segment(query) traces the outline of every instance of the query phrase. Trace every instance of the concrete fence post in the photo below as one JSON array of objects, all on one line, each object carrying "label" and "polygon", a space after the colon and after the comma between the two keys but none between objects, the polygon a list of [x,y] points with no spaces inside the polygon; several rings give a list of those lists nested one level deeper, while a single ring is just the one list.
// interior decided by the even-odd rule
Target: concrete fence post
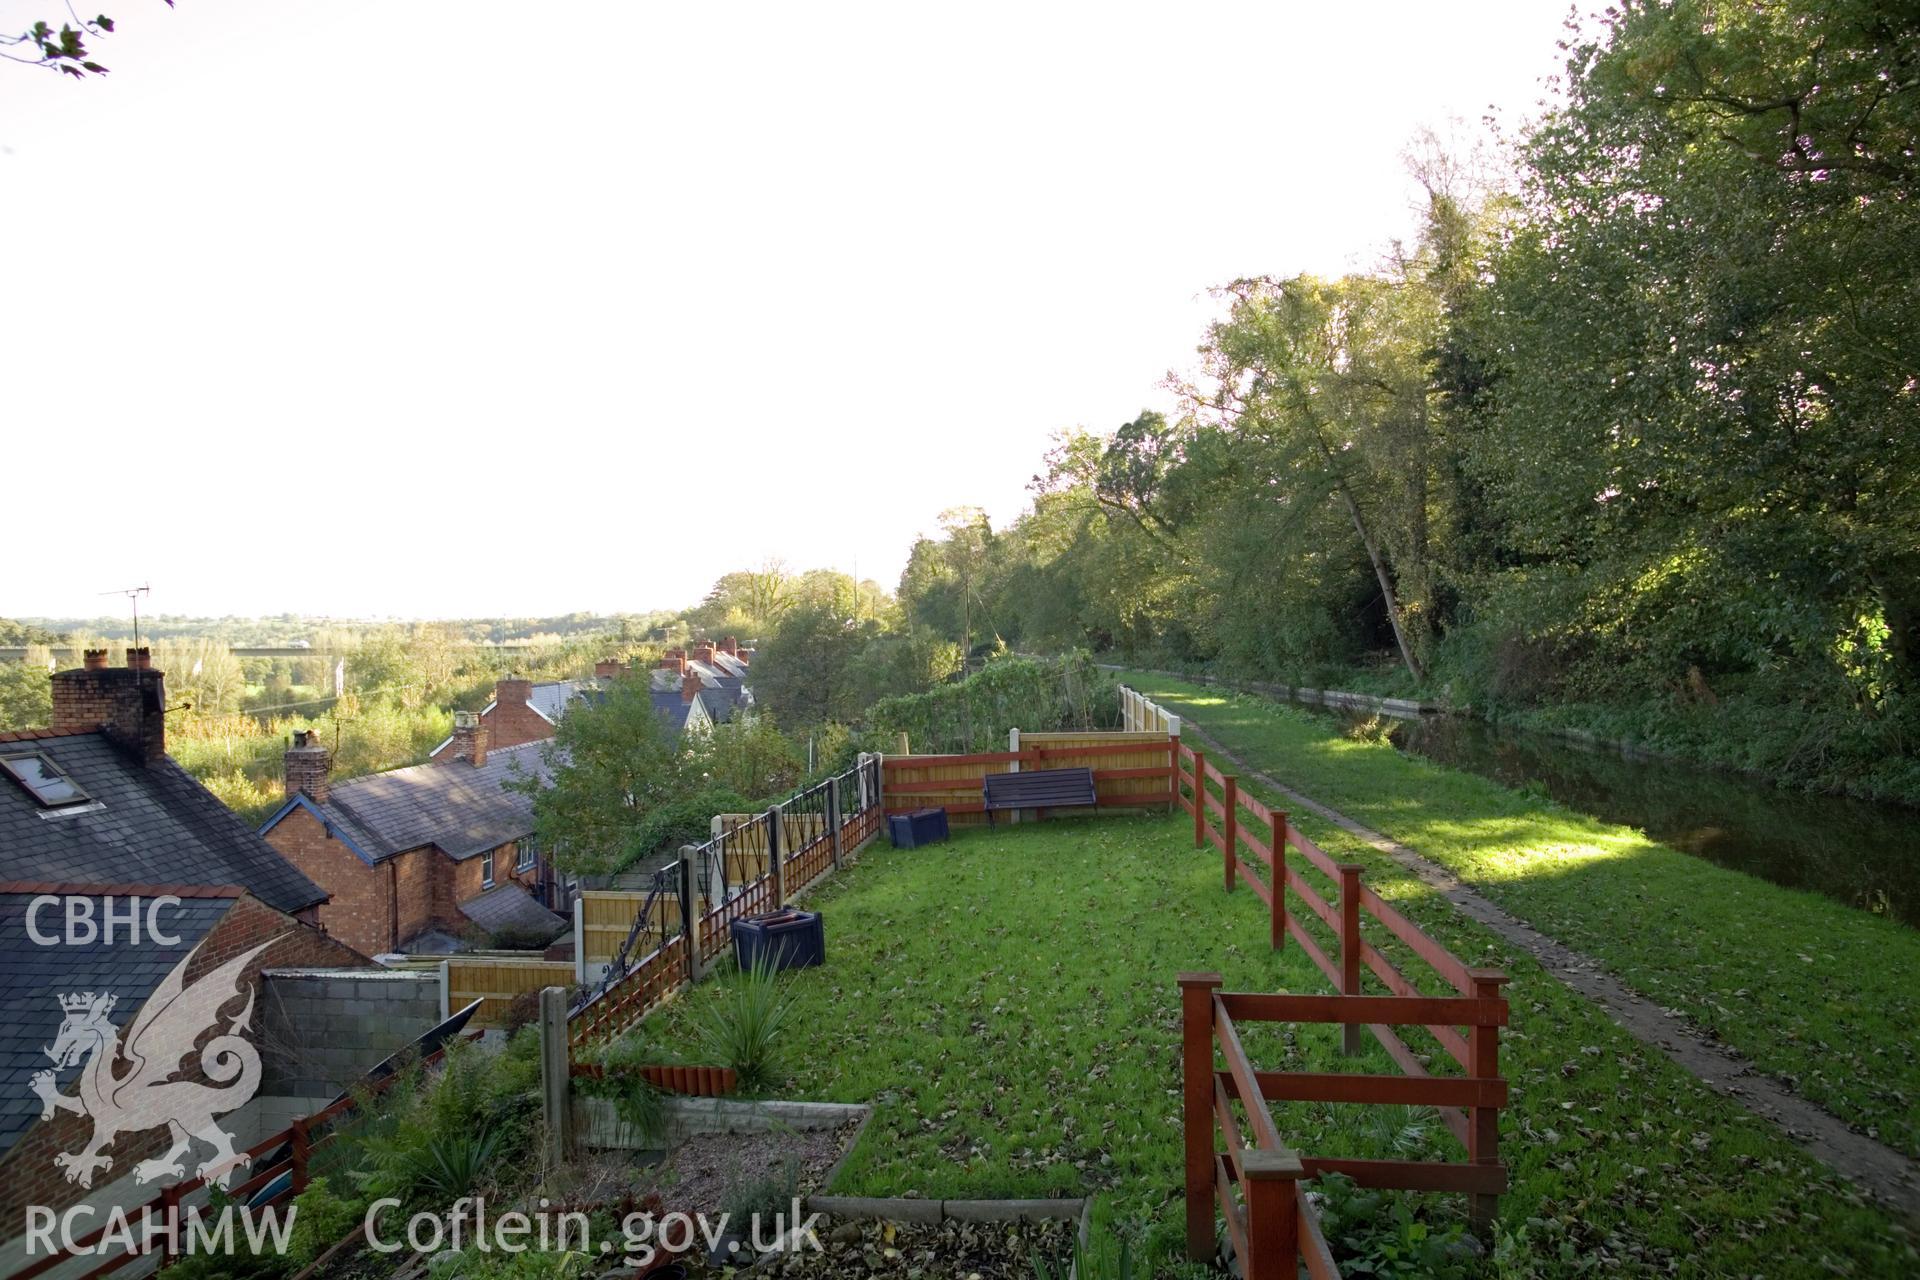
[{"label": "concrete fence post", "polygon": [[557,1167],[569,1160],[574,1150],[570,1101],[570,1060],[567,1033],[567,997],[563,987],[546,987],[541,992],[539,1002],[542,1093],[546,1135],[546,1156],[549,1167]]},{"label": "concrete fence post", "polygon": [[830,830],[832,867],[837,873],[842,867],[844,858],[842,835],[843,812],[839,776],[829,777],[827,790],[828,822]]},{"label": "concrete fence post", "polygon": [[690,985],[696,984],[704,977],[705,965],[699,936],[701,912],[699,908],[697,863],[699,846],[683,845],[679,869],[681,929],[685,942],[687,980]]},{"label": "concrete fence post", "polygon": [[[1008,748],[1009,753],[1017,753],[1021,750],[1020,743],[1020,730],[1015,727],[1009,729]],[[1014,773],[1021,772],[1021,763],[1018,759],[1008,762],[1008,771]],[[1013,810],[1009,821],[1016,823],[1020,822],[1022,815],[1020,810]]]},{"label": "concrete fence post", "polygon": [[583,897],[575,896],[572,903],[573,947],[575,978],[576,983],[584,984],[587,980],[585,969],[583,905]]},{"label": "concrete fence post", "polygon": [[786,904],[785,880],[783,863],[785,850],[784,806],[776,804],[767,811],[769,863],[769,873],[771,877],[771,904],[776,909]]}]

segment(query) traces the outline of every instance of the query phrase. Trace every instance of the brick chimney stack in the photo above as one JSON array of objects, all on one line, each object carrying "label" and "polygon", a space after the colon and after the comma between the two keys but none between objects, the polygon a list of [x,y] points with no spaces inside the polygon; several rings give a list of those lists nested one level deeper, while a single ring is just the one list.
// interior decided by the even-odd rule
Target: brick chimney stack
[{"label": "brick chimney stack", "polygon": [[696,648],[693,656],[699,661],[708,665],[712,664],[716,646],[710,642],[704,642]]},{"label": "brick chimney stack", "polygon": [[284,789],[289,798],[302,793],[316,803],[326,803],[330,789],[330,750],[320,743],[314,730],[297,730],[293,735],[292,744],[284,754]]},{"label": "brick chimney stack", "polygon": [[735,656],[742,662],[751,665],[755,650],[750,647],[737,649]]},{"label": "brick chimney stack", "polygon": [[127,667],[108,668],[104,649],[84,652],[82,668],[56,672],[52,677],[52,729],[63,732],[83,732],[102,728],[111,739],[149,764],[165,759],[165,711],[164,672],[152,669],[149,649],[129,650]]},{"label": "brick chimney stack", "polygon": [[705,685],[697,673],[690,671],[685,671],[682,676],[681,689],[681,695],[684,703],[692,703],[697,697]]},{"label": "brick chimney stack", "polygon": [[623,669],[621,662],[613,658],[604,658],[596,662],[594,674],[596,678],[610,679],[619,676]]},{"label": "brick chimney stack", "polygon": [[734,636],[728,635],[721,641],[719,647],[721,651],[731,656],[737,655],[739,647],[737,640]]},{"label": "brick chimney stack", "polygon": [[447,758],[452,761],[465,761],[476,767],[484,765],[487,758],[488,731],[478,713],[470,712],[454,712],[454,726],[451,748]]},{"label": "brick chimney stack", "polygon": [[515,676],[498,680],[496,684],[495,702],[501,706],[526,706],[530,700],[532,689],[532,682],[522,677]]}]

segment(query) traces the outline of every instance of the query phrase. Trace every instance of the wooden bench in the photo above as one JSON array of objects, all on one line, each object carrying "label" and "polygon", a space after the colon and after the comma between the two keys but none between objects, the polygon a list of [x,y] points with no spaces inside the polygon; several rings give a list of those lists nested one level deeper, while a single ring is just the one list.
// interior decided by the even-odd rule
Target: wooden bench
[{"label": "wooden bench", "polygon": [[1061,768],[1057,769],[986,775],[983,780],[983,805],[992,826],[995,811],[1030,809],[1040,810],[1042,818],[1048,808],[1094,807],[1098,801],[1091,768]]}]

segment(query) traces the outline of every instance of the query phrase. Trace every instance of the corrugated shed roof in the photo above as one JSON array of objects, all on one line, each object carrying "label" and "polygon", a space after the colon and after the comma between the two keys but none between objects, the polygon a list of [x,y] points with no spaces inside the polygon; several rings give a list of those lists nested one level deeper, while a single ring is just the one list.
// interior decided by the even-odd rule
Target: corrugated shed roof
[{"label": "corrugated shed roof", "polygon": [[0,744],[0,755],[43,753],[80,785],[97,804],[63,811],[44,810],[23,787],[0,775],[0,880],[57,880],[101,884],[241,885],[266,904],[290,914],[325,901],[327,895],[170,758],[146,764],[97,731]]},{"label": "corrugated shed roof", "polygon": [[528,835],[533,829],[533,798],[503,786],[510,779],[531,776],[545,782],[551,779],[543,757],[544,741],[489,751],[485,763],[477,768],[463,758],[415,766],[333,783],[328,800],[317,807],[328,820],[339,824],[356,844],[377,861],[412,848],[433,845],[457,860],[473,856]]},{"label": "corrugated shed roof", "polygon": [[[43,1104],[28,1084],[33,1073],[55,1067],[44,1050],[53,1045],[65,1016],[58,998],[70,993],[112,994],[118,1000],[110,1018],[123,1029],[153,990],[235,904],[231,897],[187,898],[162,914],[164,931],[178,941],[164,946],[143,931],[137,945],[121,938],[112,943],[41,945],[33,941],[26,928],[26,913],[35,893],[0,893],[0,968],[7,976],[0,988],[0,1151],[6,1151],[40,1116]],[[43,910],[37,923],[44,934],[60,928],[53,914]],[[59,1072],[59,1084],[65,1092],[84,1065]]]}]

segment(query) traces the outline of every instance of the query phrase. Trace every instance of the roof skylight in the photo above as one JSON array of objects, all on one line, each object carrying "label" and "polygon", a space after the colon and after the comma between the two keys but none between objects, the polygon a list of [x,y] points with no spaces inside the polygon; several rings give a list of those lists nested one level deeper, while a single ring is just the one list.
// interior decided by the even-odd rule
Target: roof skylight
[{"label": "roof skylight", "polygon": [[0,756],[0,768],[30,793],[42,807],[59,808],[85,803],[92,798],[86,792],[47,757],[41,754]]}]

